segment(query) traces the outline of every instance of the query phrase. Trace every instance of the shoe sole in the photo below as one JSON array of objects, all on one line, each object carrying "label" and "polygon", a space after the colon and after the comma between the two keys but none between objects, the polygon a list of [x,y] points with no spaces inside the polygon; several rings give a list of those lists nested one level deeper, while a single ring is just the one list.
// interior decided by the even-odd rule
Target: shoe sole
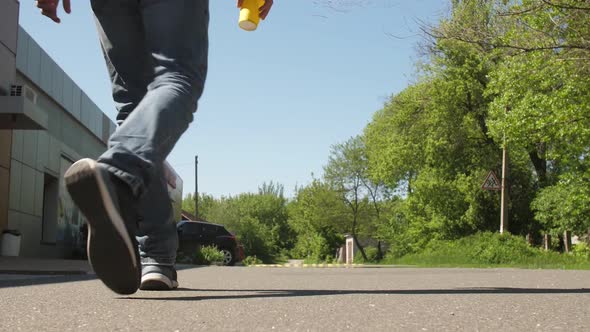
[{"label": "shoe sole", "polygon": [[140,290],[170,290],[174,289],[178,287],[178,282],[169,278],[164,275],[157,273],[151,273],[142,277],[140,288]]},{"label": "shoe sole", "polygon": [[109,191],[106,184],[108,174],[99,168],[93,159],[82,159],[73,164],[67,171],[64,177],[68,191],[76,204],[88,221],[88,238],[87,249],[89,262],[97,275],[105,285],[115,292],[121,294],[128,295],[136,292],[140,283],[141,271],[137,246],[127,231],[125,224]]}]

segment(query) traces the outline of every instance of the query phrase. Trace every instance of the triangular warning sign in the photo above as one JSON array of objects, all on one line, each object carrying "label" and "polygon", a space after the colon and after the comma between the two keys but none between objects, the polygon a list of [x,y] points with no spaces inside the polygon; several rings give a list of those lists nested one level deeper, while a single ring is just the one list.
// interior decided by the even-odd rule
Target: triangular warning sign
[{"label": "triangular warning sign", "polygon": [[501,183],[496,175],[493,171],[490,171],[481,187],[482,189],[487,190],[501,190]]}]

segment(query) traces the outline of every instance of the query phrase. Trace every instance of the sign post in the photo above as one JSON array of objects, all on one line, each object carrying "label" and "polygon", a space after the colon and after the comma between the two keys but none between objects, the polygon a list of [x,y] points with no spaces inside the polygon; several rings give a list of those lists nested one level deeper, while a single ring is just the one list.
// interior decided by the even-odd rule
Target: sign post
[{"label": "sign post", "polygon": [[199,175],[198,171],[199,167],[199,156],[195,156],[195,219],[200,220],[199,217]]},{"label": "sign post", "polygon": [[485,190],[496,191],[501,191],[501,212],[500,229],[500,233],[504,233],[507,229],[508,220],[507,209],[507,201],[508,197],[507,184],[507,159],[506,152],[504,151],[503,155],[502,176],[502,180],[499,180],[495,173],[492,171],[489,172],[484,181],[481,188]]},{"label": "sign post", "polygon": [[[504,133],[502,152],[502,176],[501,183],[493,171],[489,172],[481,187],[483,190],[501,190],[501,209],[500,232],[501,234],[507,232],[509,219],[508,207],[509,193],[509,185],[508,181],[509,173],[507,144],[505,135]],[[508,114],[510,108],[506,106],[505,114]]]},{"label": "sign post", "polygon": [[[503,140],[503,145],[502,168],[502,174],[501,197],[501,211],[500,234],[507,232],[508,228],[509,220],[508,206],[509,198],[509,185],[508,181],[509,173],[509,165],[506,136],[504,131]],[[505,109],[505,117],[509,112],[511,107],[507,106]]]},{"label": "sign post", "polygon": [[506,146],[504,145],[503,151],[502,170],[501,198],[501,212],[500,233],[508,232],[507,231],[509,221],[508,206],[509,193],[508,188],[508,171],[509,173],[508,164],[508,159]]},{"label": "sign post", "polygon": [[485,190],[495,191],[499,191],[502,187],[500,181],[496,175],[493,171],[490,171],[486,177],[483,184],[482,184],[481,188]]}]

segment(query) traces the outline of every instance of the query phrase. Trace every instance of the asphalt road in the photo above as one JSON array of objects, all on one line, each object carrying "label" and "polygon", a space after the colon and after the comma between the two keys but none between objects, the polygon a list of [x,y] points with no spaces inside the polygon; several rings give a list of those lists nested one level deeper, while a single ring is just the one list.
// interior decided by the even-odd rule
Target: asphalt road
[{"label": "asphalt road", "polygon": [[335,331],[348,330],[371,331],[435,331],[452,330],[483,331],[590,330],[590,271],[523,270],[503,269],[323,268],[203,267],[179,271],[180,289],[172,292],[154,292],[140,291],[132,296],[117,296],[91,276],[37,276],[0,275],[0,331],[107,331],[194,331]]}]

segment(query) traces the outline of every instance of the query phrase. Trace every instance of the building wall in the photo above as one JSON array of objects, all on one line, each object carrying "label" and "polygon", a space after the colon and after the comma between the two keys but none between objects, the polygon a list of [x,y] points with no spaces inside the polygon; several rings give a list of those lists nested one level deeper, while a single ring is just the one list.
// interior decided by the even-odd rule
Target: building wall
[{"label": "building wall", "polygon": [[8,204],[9,182],[10,155],[12,135],[12,131],[8,130],[0,130],[0,232],[6,228],[8,223]]},{"label": "building wall", "polygon": [[[10,84],[14,81],[16,60],[19,6],[18,0],[4,0],[0,2],[0,97],[9,94]],[[9,185],[10,159],[12,136],[12,130],[0,130],[0,233],[5,229],[8,223],[8,199]]]},{"label": "building wall", "polygon": [[17,47],[17,36],[19,9],[19,3],[15,0],[2,0],[0,3],[0,95],[5,95],[8,93],[10,84],[14,77],[15,73],[15,58]]},{"label": "building wall", "polygon": [[[7,49],[16,59],[0,64],[0,73],[12,73],[7,80],[1,81],[5,77],[0,75],[0,95],[8,93],[11,85],[21,85],[34,92],[34,107],[47,118],[47,130],[0,130],[0,229],[18,230],[21,234],[20,257],[71,258],[76,248],[80,248],[83,240],[79,229],[86,222],[66,191],[63,176],[68,167],[76,160],[87,157],[96,158],[106,150],[108,138],[115,130],[115,125],[51,58],[27,32],[20,28],[15,20],[5,22],[6,4],[19,3],[14,0],[0,0],[0,59]],[[175,212],[179,212],[182,195],[182,181],[172,169],[175,179],[170,188],[171,198],[175,204]],[[11,28],[19,33],[13,43],[3,35]],[[5,41],[12,46],[6,48]]]},{"label": "building wall", "polygon": [[21,241],[21,256],[37,257],[70,257],[73,248],[79,245],[79,228],[84,221],[82,216],[72,203],[63,183],[63,174],[72,162],[85,157],[96,158],[105,150],[108,137],[115,129],[115,125],[39,46],[23,29],[19,29],[16,66],[17,72],[12,84],[27,86],[37,94],[36,102],[37,108],[48,115],[48,130],[13,130],[11,135],[6,135],[12,142],[10,150],[10,178],[7,228],[19,230],[22,234]]}]

